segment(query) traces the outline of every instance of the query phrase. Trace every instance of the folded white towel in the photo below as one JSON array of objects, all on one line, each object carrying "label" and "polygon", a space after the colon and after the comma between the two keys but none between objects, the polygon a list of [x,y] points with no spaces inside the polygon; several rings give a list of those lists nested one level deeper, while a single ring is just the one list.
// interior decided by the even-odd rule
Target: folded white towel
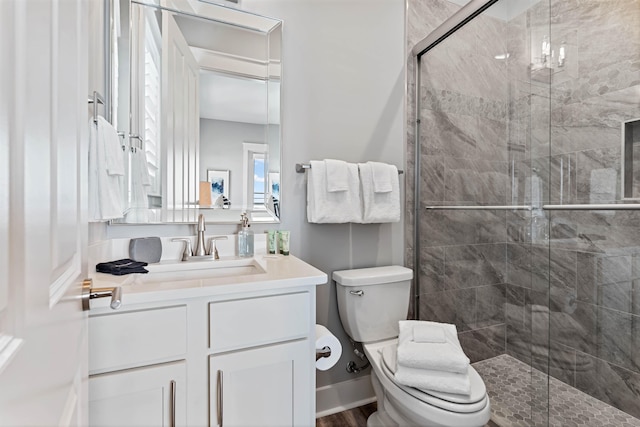
[{"label": "folded white towel", "polygon": [[374,223],[397,222],[400,220],[401,211],[398,173],[396,167],[392,165],[387,165],[389,171],[389,176],[394,176],[391,181],[392,191],[383,193],[376,193],[374,189],[373,172],[371,163],[358,163],[362,188],[363,210],[363,223]]},{"label": "folded white towel", "polygon": [[119,139],[115,130],[105,119],[99,116],[97,125],[92,118],[90,122],[89,145],[89,213],[91,221],[101,221],[123,217],[122,175],[124,174],[124,157]]},{"label": "folded white towel", "polygon": [[412,329],[413,333],[413,341],[417,343],[445,343],[446,341],[444,329],[440,325],[436,325],[428,323],[423,323],[414,325]]},{"label": "folded white towel", "polygon": [[395,375],[396,381],[401,384],[421,389],[449,393],[469,395],[471,390],[470,379],[468,372],[463,374],[443,371],[420,369],[405,367],[398,363]]},{"label": "folded white towel", "polygon": [[325,161],[310,161],[311,167],[307,174],[307,218],[310,223],[358,223],[362,222],[361,199],[359,182],[358,169],[355,164],[347,164],[348,178],[348,190],[337,192],[327,192],[327,179]]},{"label": "folded white towel", "polygon": [[326,169],[327,192],[338,192],[347,191],[349,188],[349,184],[348,167],[347,162],[341,160],[325,159],[324,161]]},{"label": "folded white towel", "polygon": [[439,324],[435,322],[427,322],[428,324],[437,325],[441,325],[444,331],[446,342],[442,343],[419,343],[413,341],[413,327],[420,324],[422,321],[399,321],[399,342],[397,352],[397,361],[399,366],[411,367],[411,368],[443,371],[455,373],[463,373],[467,372],[470,362],[469,358],[465,355],[458,341],[455,325],[447,324]]},{"label": "folded white towel", "polygon": [[468,370],[464,373],[454,373],[411,368],[405,367],[397,364],[394,346],[388,346],[382,349],[382,356],[383,358],[394,374],[396,381],[401,384],[424,390],[427,392],[432,391],[460,394],[470,394],[471,389],[469,372]]},{"label": "folded white towel", "polygon": [[393,181],[398,179],[397,169],[394,171],[388,164],[376,162],[366,162],[371,165],[372,169],[373,188],[375,193],[387,193],[392,191],[393,187],[392,185]]}]

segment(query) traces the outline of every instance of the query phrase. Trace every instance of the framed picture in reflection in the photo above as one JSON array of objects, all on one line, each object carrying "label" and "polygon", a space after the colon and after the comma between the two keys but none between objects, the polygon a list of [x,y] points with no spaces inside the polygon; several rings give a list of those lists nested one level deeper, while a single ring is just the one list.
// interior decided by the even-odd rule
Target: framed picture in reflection
[{"label": "framed picture in reflection", "polygon": [[222,194],[228,201],[229,197],[230,180],[229,176],[230,176],[229,170],[207,170],[207,179],[211,184],[212,200],[216,199]]}]

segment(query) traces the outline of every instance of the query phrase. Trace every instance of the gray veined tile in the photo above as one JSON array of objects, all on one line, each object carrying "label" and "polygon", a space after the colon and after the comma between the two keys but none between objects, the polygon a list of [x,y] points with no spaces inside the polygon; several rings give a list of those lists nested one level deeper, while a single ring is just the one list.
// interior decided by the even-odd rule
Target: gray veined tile
[{"label": "gray veined tile", "polygon": [[422,247],[420,257],[420,293],[432,293],[452,289],[446,278],[445,273],[445,247]]},{"label": "gray veined tile", "polygon": [[[592,357],[589,369],[576,371],[576,384],[577,388],[600,401],[613,406],[635,417],[640,417],[640,405],[637,403],[640,398],[640,374],[608,363],[606,361]],[[640,421],[631,419],[633,420],[623,420],[634,425],[640,425],[632,423],[640,423]],[[602,408],[602,413],[604,410],[611,411],[607,408]]]},{"label": "gray veined tile", "polygon": [[598,311],[598,328],[597,341],[598,351],[596,356],[608,362],[636,372],[640,371],[640,365],[637,365],[634,359],[634,347],[639,344],[634,338],[634,334],[638,335],[638,333],[633,331],[634,321],[634,316],[628,313],[623,313],[618,311],[600,307]]},{"label": "gray veined tile", "polygon": [[487,285],[494,285],[504,283],[505,277],[505,253],[506,249],[505,244],[485,244],[483,245],[460,245],[447,247],[445,251],[445,275],[451,288],[455,289],[472,288]]},{"label": "gray veined tile", "polygon": [[504,324],[505,320],[505,315],[506,285],[501,284],[499,285],[484,286],[476,288],[476,317],[475,328],[482,328],[499,324]]},{"label": "gray veined tile", "polygon": [[505,324],[499,324],[492,326],[459,333],[459,339],[465,353],[472,363],[481,360],[491,358],[504,353],[505,349]]}]

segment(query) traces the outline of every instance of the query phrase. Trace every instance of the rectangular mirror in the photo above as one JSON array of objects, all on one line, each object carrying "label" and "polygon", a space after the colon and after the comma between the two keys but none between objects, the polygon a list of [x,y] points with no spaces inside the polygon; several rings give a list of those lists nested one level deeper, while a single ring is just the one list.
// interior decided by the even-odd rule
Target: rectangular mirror
[{"label": "rectangular mirror", "polygon": [[112,99],[110,107],[113,124],[121,134],[127,171],[123,184],[126,209],[124,219],[111,222],[122,224],[158,223],[193,223],[203,213],[208,223],[239,223],[241,212],[248,212],[252,222],[279,222],[281,209],[280,188],[281,129],[280,122],[282,81],[281,76],[282,21],[198,0],[172,0],[145,1],[113,0],[112,9],[110,62]]}]

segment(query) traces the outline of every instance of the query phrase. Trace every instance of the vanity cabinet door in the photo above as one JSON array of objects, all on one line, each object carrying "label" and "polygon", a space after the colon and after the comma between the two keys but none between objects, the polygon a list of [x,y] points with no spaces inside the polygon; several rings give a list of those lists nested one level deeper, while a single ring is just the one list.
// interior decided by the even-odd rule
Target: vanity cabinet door
[{"label": "vanity cabinet door", "polygon": [[315,422],[313,411],[314,385],[311,377],[314,372],[308,367],[313,364],[308,360],[310,356],[308,340],[297,341],[211,356],[209,360],[210,384],[210,426],[230,427],[273,426],[281,427],[292,426],[312,426]]},{"label": "vanity cabinet door", "polygon": [[105,426],[116,427],[147,427],[151,426],[164,427],[186,426],[186,395],[185,362],[179,362],[149,367],[126,370],[91,376],[89,380],[89,425],[93,427]]}]

